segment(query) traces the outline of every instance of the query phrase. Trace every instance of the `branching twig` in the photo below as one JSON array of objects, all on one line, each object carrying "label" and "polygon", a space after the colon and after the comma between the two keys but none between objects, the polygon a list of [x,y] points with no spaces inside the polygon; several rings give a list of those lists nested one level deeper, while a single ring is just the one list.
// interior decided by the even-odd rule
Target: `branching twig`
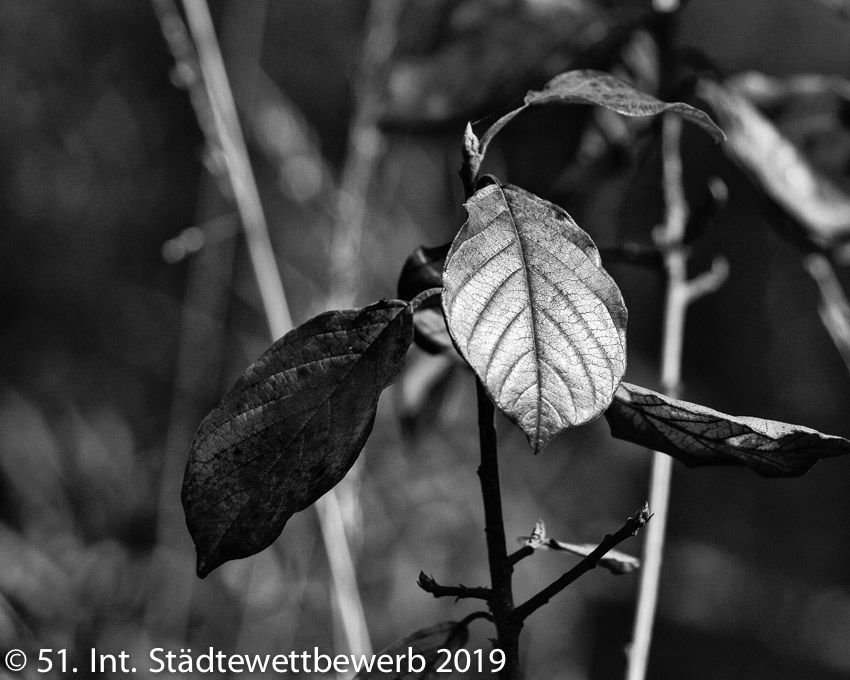
[{"label": "branching twig", "polygon": [[535,611],[547,603],[550,599],[570,585],[585,573],[595,568],[603,557],[620,543],[629,537],[634,535],[645,526],[651,517],[648,505],[644,504],[642,508],[625,522],[624,526],[615,533],[607,535],[594,551],[585,557],[579,563],[548,586],[521,605],[517,606],[511,614],[511,618],[520,625]]},{"label": "branching twig", "polygon": [[453,586],[444,586],[437,583],[433,577],[427,575],[423,572],[420,572],[418,583],[419,587],[431,594],[436,598],[445,597],[454,597],[458,600],[462,599],[471,598],[482,599],[488,602],[492,596],[492,589],[484,587],[468,587],[463,585]]},{"label": "branching twig", "polygon": [[[682,120],[673,114],[666,114],[663,120],[662,145],[663,185],[666,208],[666,222],[655,230],[654,237],[658,248],[663,254],[667,280],[661,364],[661,381],[664,392],[669,396],[678,397],[681,383],[681,363],[687,307],[698,298],[717,289],[726,278],[729,269],[724,260],[718,258],[710,271],[689,281],[687,277],[688,252],[684,243],[689,211],[683,188],[680,146]],[[644,547],[633,638],[628,661],[627,680],[643,680],[645,676],[654,623],[668,511],[672,470],[672,458],[657,451],[653,453],[649,503],[656,519],[648,528]]]}]

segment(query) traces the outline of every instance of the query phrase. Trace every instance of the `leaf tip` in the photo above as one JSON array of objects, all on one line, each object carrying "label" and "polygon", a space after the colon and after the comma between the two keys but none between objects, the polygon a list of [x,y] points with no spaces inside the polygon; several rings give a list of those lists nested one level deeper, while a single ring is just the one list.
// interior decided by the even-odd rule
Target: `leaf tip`
[{"label": "leaf tip", "polygon": [[198,553],[196,567],[196,575],[201,579],[205,578],[217,567],[221,565],[215,562],[207,556]]}]

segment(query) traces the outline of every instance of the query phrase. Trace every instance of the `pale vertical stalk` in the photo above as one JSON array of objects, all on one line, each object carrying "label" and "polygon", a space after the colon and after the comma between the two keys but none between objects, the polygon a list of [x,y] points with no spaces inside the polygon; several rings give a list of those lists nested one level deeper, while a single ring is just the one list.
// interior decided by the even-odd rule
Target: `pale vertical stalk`
[{"label": "pale vertical stalk", "polygon": [[264,214],[233,97],[206,0],[183,0],[187,21],[196,49],[206,91],[211,104],[215,126],[223,152],[234,197],[242,222],[248,248],[269,330],[275,340],[291,329],[292,323],[279,269],[274,254]]},{"label": "pale vertical stalk", "polygon": [[[663,182],[667,214],[665,224],[657,229],[655,239],[664,254],[667,282],[661,364],[661,380],[663,389],[669,396],[678,396],[681,374],[681,361],[687,303],[687,256],[682,245],[688,214],[688,210],[683,191],[681,159],[679,149],[682,122],[679,117],[669,114],[664,117],[662,142]],[[656,610],[669,503],[672,469],[672,458],[657,451],[653,453],[649,503],[654,519],[647,526],[638,593],[638,601],[627,673],[628,680],[643,680],[646,673]]]},{"label": "pale vertical stalk", "polygon": [[348,307],[356,297],[358,285],[358,273],[362,266],[361,255],[368,209],[368,192],[379,161],[385,149],[385,139],[377,123],[377,117],[382,99],[391,56],[397,41],[397,27],[405,0],[374,0],[370,3],[359,69],[355,82],[355,111],[349,130],[348,148],[337,195],[336,218],[330,246],[330,260],[331,296],[334,306]]},{"label": "pale vertical stalk", "polygon": [[[215,126],[224,155],[235,199],[245,231],[247,245],[268,325],[273,339],[283,336],[292,326],[288,305],[247,151],[234,100],[206,0],[183,0],[188,25],[195,44],[207,94],[211,103]],[[342,620],[349,650],[353,654],[366,654],[371,652],[363,607],[356,584],[356,575],[347,539],[339,530],[342,520],[340,513],[324,512],[320,506],[319,514],[323,535],[330,535],[332,539],[325,538],[339,606],[344,613]],[[335,490],[330,490],[318,504],[334,506]]]},{"label": "pale vertical stalk", "polygon": [[[355,111],[349,130],[348,148],[338,188],[334,227],[330,243],[329,260],[330,281],[329,304],[330,308],[344,308],[352,306],[356,299],[359,285],[359,272],[362,268],[361,254],[368,209],[368,193],[379,161],[385,149],[385,140],[377,125],[377,115],[383,94],[389,61],[397,39],[397,26],[404,0],[373,0],[369,6],[361,58],[355,85]],[[349,550],[341,551],[336,548],[341,540],[347,545],[346,525],[340,498],[356,500],[354,493],[357,471],[353,469],[337,488],[337,493],[330,493],[318,500],[317,507],[323,528],[323,538],[329,558],[329,564],[337,592],[338,614],[352,653],[370,655],[372,648],[357,585],[353,559]]]},{"label": "pale vertical stalk", "polygon": [[818,287],[821,299],[818,309],[822,322],[845,363],[846,367],[850,370],[850,305],[832,266],[828,258],[819,253],[811,253],[804,258],[803,263],[806,270]]}]

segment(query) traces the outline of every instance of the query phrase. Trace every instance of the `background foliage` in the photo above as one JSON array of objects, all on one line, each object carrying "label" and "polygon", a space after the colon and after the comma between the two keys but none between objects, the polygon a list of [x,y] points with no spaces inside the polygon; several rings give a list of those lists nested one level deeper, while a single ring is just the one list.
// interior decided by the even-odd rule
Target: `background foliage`
[{"label": "background foliage", "polygon": [[[233,652],[341,649],[331,610],[325,556],[311,512],[295,515],[274,550],[222,568],[203,582],[195,580],[191,546],[176,496],[188,446],[200,419],[268,341],[233,207],[206,169],[218,161],[207,149],[149,3],[8,1],[0,5],[0,301],[0,647],[126,650],[145,656],[151,647],[216,646]],[[735,469],[677,469],[652,677],[839,678],[850,672],[846,632],[850,627],[850,460],[826,461],[800,480],[765,480]],[[458,145],[466,120],[500,107],[569,65],[569,56],[595,36],[592,10],[575,21],[576,2],[472,0],[457,3],[410,0],[399,23],[398,52],[381,112],[384,148],[367,195],[363,253],[356,273],[358,306],[392,294],[402,261],[416,245],[445,243],[463,222]],[[345,165],[367,9],[363,1],[212,2],[224,50],[244,111],[253,159],[296,324],[326,308],[336,179]],[[378,649],[408,631],[468,612],[468,606],[435,601],[414,585],[418,571],[469,584],[486,583],[471,378],[453,366],[415,354],[407,374],[380,403],[375,432],[358,464],[357,484],[343,499],[357,551],[359,579],[374,642]],[[849,437],[850,378],[816,314],[817,292],[753,186],[698,132],[685,129],[685,171],[692,184],[717,171],[729,185],[730,203],[701,243],[707,265],[714,250],[728,257],[732,275],[722,290],[693,307],[685,346],[685,397],[727,411],[804,424]],[[610,439],[603,421],[564,435],[533,459],[520,433],[501,421],[507,535],[526,535],[542,516],[550,534],[564,540],[594,541],[621,523],[644,499],[648,457],[636,447]],[[503,131],[494,172],[564,206],[603,248],[627,239],[649,244],[649,228],[659,220],[658,157],[651,154],[637,177],[617,162],[570,173],[579,113],[552,110],[526,113]],[[693,0],[684,11],[676,45],[701,49],[725,72],[755,69],[774,75],[816,71],[850,77],[850,27],[818,3],[792,0],[741,3]],[[591,575],[529,622],[526,642],[534,651],[532,677],[619,678],[632,616],[634,579]],[[821,169],[846,189],[850,144],[845,107],[825,100],[770,112]],[[662,285],[651,271],[610,264],[630,310],[628,380],[655,387]],[[529,594],[561,572],[566,556],[547,552],[520,565]],[[640,11],[646,3],[615,3],[621,13]],[[623,195],[627,206],[615,214],[613,197]]]}]

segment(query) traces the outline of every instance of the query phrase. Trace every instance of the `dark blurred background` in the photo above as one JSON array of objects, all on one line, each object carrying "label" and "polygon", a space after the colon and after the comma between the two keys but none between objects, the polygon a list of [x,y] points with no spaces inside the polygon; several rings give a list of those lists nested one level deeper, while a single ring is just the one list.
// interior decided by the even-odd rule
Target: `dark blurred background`
[{"label": "dark blurred background", "polygon": [[[194,76],[176,64],[150,2],[3,0],[0,4],[0,216],[0,649],[64,649],[79,664],[90,647],[146,657],[151,647],[239,652],[345,651],[317,517],[309,510],[294,517],[274,547],[253,558],[227,564],[204,581],[195,579],[193,551],[178,502],[182,472],[195,429],[203,416],[270,340],[219,149],[206,137],[184,87]],[[505,110],[528,89],[570,67],[623,68],[648,88],[660,73],[649,36],[625,41],[621,30],[650,13],[649,3],[558,0],[408,0],[392,23],[362,0],[216,0],[210,4],[248,143],[293,319],[299,324],[342,295],[329,282],[337,225],[354,210],[364,229],[347,304],[393,296],[403,259],[417,246],[449,241],[465,219],[457,170],[465,121]],[[797,679],[850,677],[850,460],[835,458],[797,480],[765,480],[741,468],[675,469],[669,536],[649,678]],[[472,377],[451,361],[413,349],[405,377],[383,397],[373,436],[340,494],[372,642],[377,649],[418,628],[474,611],[475,603],[435,600],[415,586],[420,569],[444,583],[487,583]],[[719,175],[728,185],[729,203],[694,245],[694,274],[721,252],[732,266],[727,286],[690,310],[684,360],[684,396],[730,413],[762,416],[850,437],[850,375],[817,316],[818,295],[785,222],[747,177],[695,128],[684,131],[688,193],[697,200],[707,177]],[[659,165],[649,124],[606,147],[612,124],[578,107],[527,113],[504,130],[484,169],[563,205],[604,249],[626,240],[649,245],[651,227],[661,220]],[[523,536],[542,518],[553,538],[597,542],[637,509],[646,496],[649,453],[609,437],[604,420],[561,436],[536,458],[508,421],[500,421],[507,536]],[[691,1],[681,13],[671,44],[725,75],[753,69],[775,76],[812,72],[850,77],[850,25],[822,3],[807,0]],[[529,678],[622,678],[637,580],[592,572],[529,620],[523,643]],[[777,123],[838,186],[849,187],[850,145],[846,102],[827,97],[770,111]],[[656,388],[663,280],[650,269],[612,262],[630,311],[628,380]],[[541,553],[520,563],[516,576],[518,600],[532,594],[575,562],[566,555]],[[370,52],[366,34],[395,48],[384,62]],[[487,649],[490,629],[477,621],[471,645]],[[622,547],[639,553],[640,538]]]}]

